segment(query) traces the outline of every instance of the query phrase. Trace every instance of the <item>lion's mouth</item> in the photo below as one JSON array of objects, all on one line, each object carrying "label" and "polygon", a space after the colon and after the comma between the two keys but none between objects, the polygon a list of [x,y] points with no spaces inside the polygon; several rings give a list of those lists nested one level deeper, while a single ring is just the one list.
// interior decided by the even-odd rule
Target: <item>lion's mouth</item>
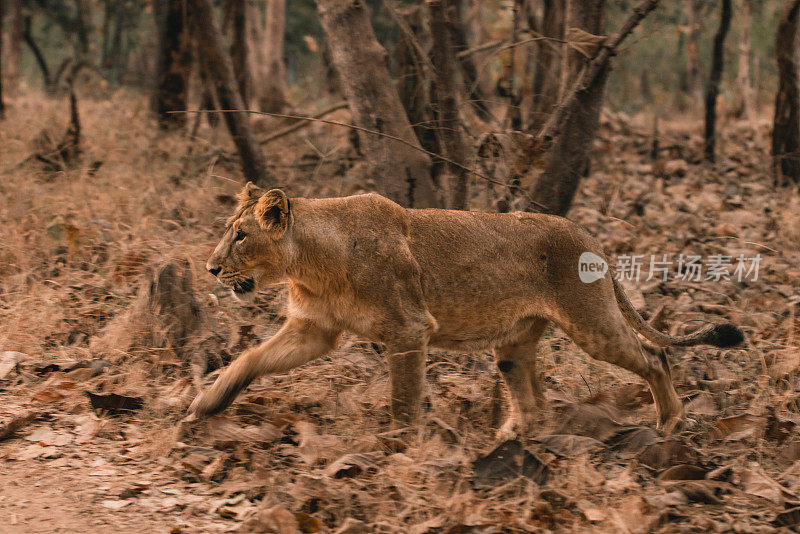
[{"label": "lion's mouth", "polygon": [[232,286],[232,290],[237,294],[245,294],[250,292],[255,289],[255,282],[253,278],[247,278],[247,279],[240,281],[235,282]]}]

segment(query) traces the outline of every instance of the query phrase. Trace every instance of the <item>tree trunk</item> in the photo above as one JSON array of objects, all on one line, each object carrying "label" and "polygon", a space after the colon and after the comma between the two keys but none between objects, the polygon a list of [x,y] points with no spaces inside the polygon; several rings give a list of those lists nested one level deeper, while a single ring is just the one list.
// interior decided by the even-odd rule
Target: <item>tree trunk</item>
[{"label": "tree trunk", "polygon": [[[470,87],[471,90],[473,86],[478,89],[483,96],[481,101],[485,102],[488,106],[490,99],[494,97],[494,89],[488,67],[489,59],[494,53],[491,50],[475,52],[472,56],[473,63],[478,67],[476,70],[476,79]],[[469,27],[472,33],[475,46],[485,43],[488,39],[488,34],[485,11],[487,7],[485,0],[469,0],[470,6],[465,19],[465,27]]]},{"label": "tree trunk", "polygon": [[720,24],[714,39],[711,73],[706,93],[705,108],[705,159],[713,162],[715,158],[716,105],[724,62],[724,42],[730,26],[731,13],[731,0],[722,0],[720,19]]},{"label": "tree trunk", "polygon": [[[562,216],[566,215],[582,178],[588,175],[591,149],[598,126],[604,91],[610,68],[606,64],[589,87],[578,92],[574,102],[558,127],[559,131],[546,155],[544,172],[534,184],[531,196],[537,210]],[[605,0],[567,0],[566,7],[565,28],[575,27],[595,35],[604,33]],[[587,57],[570,48],[565,54],[562,81],[562,102],[566,97],[575,80],[587,62]]]},{"label": "tree trunk", "polygon": [[[236,82],[231,59],[225,47],[222,35],[215,19],[212,0],[188,0],[191,10],[193,27],[196,31],[199,51],[207,63],[209,78],[214,87],[221,110],[245,110]],[[241,158],[245,178],[259,185],[264,186],[274,183],[275,179],[267,168],[266,161],[256,139],[247,113],[243,111],[230,111],[222,114]]]},{"label": "tree trunk", "polygon": [[800,13],[800,0],[787,0],[779,22],[776,38],[776,53],[779,75],[779,87],[776,98],[772,147],[776,184],[780,185],[797,184],[800,180],[800,74],[798,66],[799,48],[800,40],[798,40]]},{"label": "tree trunk", "polygon": [[740,90],[739,114],[742,118],[752,122],[753,118],[752,86],[750,78],[750,67],[751,43],[750,34],[753,16],[753,0],[743,0],[744,6],[742,17],[742,31],[740,36],[738,62],[737,84]]},{"label": "tree trunk", "polygon": [[[416,147],[421,147],[413,132],[387,68],[387,54],[376,38],[363,0],[316,0],[333,62],[339,74],[341,88],[349,104],[356,125],[400,138]],[[369,133],[359,132],[360,144],[365,155],[371,176],[375,179],[381,193],[407,207],[436,207],[442,206],[431,176],[431,159],[422,152],[395,140]]]},{"label": "tree trunk", "polygon": [[103,69],[108,69],[108,59],[110,47],[111,35],[111,27],[114,11],[112,6],[116,4],[115,1],[112,5],[112,0],[104,0],[104,11],[102,29],[102,43],[100,64]]},{"label": "tree trunk", "polygon": [[688,12],[687,53],[687,76],[690,96],[694,102],[694,106],[698,108],[702,105],[702,80],[701,67],[699,59],[699,51],[700,23],[702,16],[702,9],[704,0],[688,0],[689,6]]},{"label": "tree trunk", "polygon": [[77,55],[79,60],[88,58],[90,50],[90,34],[92,33],[91,22],[91,11],[89,3],[85,0],[75,0],[76,13],[77,13],[76,21],[77,23],[76,32],[78,40],[78,46]]},{"label": "tree trunk", "polygon": [[22,38],[30,49],[42,74],[44,88],[47,93],[52,94],[55,90],[49,68],[41,50],[33,38],[32,33],[32,20],[31,16],[24,16],[22,24]]},{"label": "tree trunk", "polygon": [[24,22],[22,8],[22,0],[9,0],[8,3],[9,22],[8,45],[5,59],[6,87],[9,93],[14,94],[19,91],[20,79],[20,65],[23,36],[23,28]]},{"label": "tree trunk", "polygon": [[4,32],[2,30],[5,17],[5,0],[0,0],[0,120],[5,119],[5,107],[3,95],[3,87],[2,83],[3,75],[3,48],[2,44]]},{"label": "tree trunk", "polygon": [[191,71],[191,42],[187,17],[187,6],[184,0],[170,0],[163,3],[156,3],[156,8],[160,8],[157,17],[159,32],[159,46],[157,64],[155,106],[159,125],[162,129],[179,128],[186,124],[187,118],[186,113],[171,113],[176,111],[181,112],[187,109],[188,88]]},{"label": "tree trunk", "polygon": [[285,18],[286,0],[266,0],[265,24],[263,32],[263,39],[261,52],[263,56],[262,75],[257,96],[259,107],[262,111],[280,113],[288,107],[288,91],[286,79],[286,68],[284,58]]},{"label": "tree trunk", "polygon": [[[566,0],[566,5],[564,27],[566,36],[570,28],[576,28],[594,35],[602,35],[604,30],[605,0]],[[581,69],[586,63],[587,57],[574,47],[568,46],[562,60],[562,70],[561,87],[559,93],[562,97],[569,91],[575,80],[580,74]]]},{"label": "tree trunk", "polygon": [[266,79],[264,72],[265,68],[264,47],[264,31],[262,19],[262,13],[257,0],[246,0],[245,4],[246,30],[247,57],[246,59],[250,82],[249,86],[250,92],[250,107],[254,99],[258,106],[257,92],[263,85]]},{"label": "tree trunk", "polygon": [[444,149],[444,156],[461,166],[446,164],[450,178],[450,205],[452,209],[464,210],[468,209],[468,176],[463,167],[467,162],[467,152],[462,132],[462,127],[458,109],[458,102],[454,69],[456,62],[448,33],[446,11],[452,9],[453,0],[427,0],[429,10],[431,33],[433,39],[432,54],[432,62],[435,70],[434,91],[435,99],[434,103],[437,114],[436,129],[440,144]]},{"label": "tree trunk", "polygon": [[[438,135],[434,126],[435,118],[431,103],[430,81],[426,75],[427,64],[425,60],[427,53],[417,48],[412,41],[412,37],[401,31],[395,49],[396,77],[399,96],[415,134],[424,149],[437,154],[441,153]],[[399,11],[398,15],[406,24],[414,39],[424,47],[430,42],[430,33],[425,27],[423,5],[416,4]],[[434,182],[438,184],[438,178],[444,168],[442,160],[433,160],[432,165],[432,174]]]},{"label": "tree trunk", "polygon": [[[546,39],[538,42],[536,49],[536,64],[532,89],[533,100],[527,128],[529,132],[537,132],[544,124],[548,115],[552,112],[558,101],[563,49],[564,44]],[[565,0],[544,0],[544,8],[541,35],[562,41],[564,34]]]},{"label": "tree trunk", "polygon": [[111,42],[108,54],[108,66],[114,73],[117,79],[124,70],[124,66],[122,50],[122,37],[125,18],[130,12],[126,8],[126,4],[122,4],[115,11],[113,31],[111,35]]},{"label": "tree trunk", "polygon": [[[508,105],[506,115],[504,122],[510,130],[520,130],[522,126],[522,119],[520,110],[521,100],[520,88],[516,84],[518,65],[517,59],[519,50],[517,47],[511,47],[508,51],[508,58],[507,69],[498,82],[498,94],[508,97]],[[510,39],[511,43],[516,43],[519,39],[519,33],[521,20],[524,16],[525,4],[524,0],[513,0],[513,8],[512,25]]]},{"label": "tree trunk", "polygon": [[230,53],[238,87],[245,109],[249,109],[251,98],[251,75],[248,57],[251,52],[248,48],[248,17],[247,0],[229,0],[228,5],[232,37],[231,42]]},{"label": "tree trunk", "polygon": [[211,128],[215,128],[219,123],[220,117],[220,113],[212,113],[209,111],[215,111],[220,109],[215,92],[213,83],[209,71],[208,61],[199,53],[199,44],[196,44],[195,48],[198,52],[198,75],[200,86],[200,109],[207,112],[204,114],[208,124]]},{"label": "tree trunk", "polygon": [[[463,83],[467,91],[470,105],[482,120],[487,121],[492,119],[491,113],[487,106],[487,99],[478,80],[478,74],[473,55],[466,55],[458,61]],[[451,8],[447,11],[449,35],[454,47],[454,54],[469,49],[464,20],[463,5],[460,0],[454,2]]]}]

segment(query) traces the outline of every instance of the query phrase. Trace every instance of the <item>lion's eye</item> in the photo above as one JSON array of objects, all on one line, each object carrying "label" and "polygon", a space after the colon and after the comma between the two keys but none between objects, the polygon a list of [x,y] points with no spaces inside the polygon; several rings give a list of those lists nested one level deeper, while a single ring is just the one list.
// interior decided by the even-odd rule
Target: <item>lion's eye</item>
[{"label": "lion's eye", "polygon": [[235,235],[234,240],[236,242],[240,242],[240,241],[244,240],[247,235],[246,233],[240,230],[238,230]]}]

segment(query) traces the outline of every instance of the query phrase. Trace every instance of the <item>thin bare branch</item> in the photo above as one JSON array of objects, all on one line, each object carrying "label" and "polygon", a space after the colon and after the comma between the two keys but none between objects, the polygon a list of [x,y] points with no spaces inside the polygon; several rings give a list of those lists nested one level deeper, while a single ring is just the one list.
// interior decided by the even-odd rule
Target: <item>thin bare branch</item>
[{"label": "thin bare branch", "polygon": [[[275,113],[251,110],[188,110],[184,111],[173,111],[169,113],[245,113],[291,119],[324,123],[347,128],[390,139],[401,143],[434,158],[443,161],[493,184],[498,185],[504,188],[511,188],[510,185],[494,179],[458,163],[439,154],[432,152],[414,144],[402,138],[382,132],[339,121],[327,119],[305,116]],[[526,194],[524,196],[533,203],[538,204]]]},{"label": "thin bare branch", "polygon": [[[309,121],[301,121],[276,132],[259,141],[259,144],[263,146],[275,140],[283,137],[303,128],[312,123]],[[312,118],[319,119],[332,113],[347,107],[347,102],[340,102],[314,115]]]}]

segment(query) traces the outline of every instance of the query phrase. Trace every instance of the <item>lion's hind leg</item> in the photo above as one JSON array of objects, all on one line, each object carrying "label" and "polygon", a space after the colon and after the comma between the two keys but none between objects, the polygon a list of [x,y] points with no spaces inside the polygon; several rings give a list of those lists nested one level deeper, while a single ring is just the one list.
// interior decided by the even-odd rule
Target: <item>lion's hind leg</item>
[{"label": "lion's hind leg", "polygon": [[507,420],[497,432],[497,438],[503,440],[515,438],[519,433],[524,433],[539,410],[545,403],[541,377],[536,370],[536,357],[537,345],[547,325],[548,321],[544,319],[536,319],[525,337],[520,342],[495,348],[494,353],[497,364],[508,390],[510,397],[509,414]]},{"label": "lion's hind leg", "polygon": [[658,428],[665,434],[669,434],[683,418],[683,406],[674,388],[666,362],[657,355],[646,352],[633,330],[627,323],[615,302],[609,298],[607,302],[599,302],[591,308],[576,305],[572,310],[566,310],[568,316],[558,321],[559,326],[588,354],[595,359],[611,363],[636,374],[646,380],[653,395],[658,415]]}]

